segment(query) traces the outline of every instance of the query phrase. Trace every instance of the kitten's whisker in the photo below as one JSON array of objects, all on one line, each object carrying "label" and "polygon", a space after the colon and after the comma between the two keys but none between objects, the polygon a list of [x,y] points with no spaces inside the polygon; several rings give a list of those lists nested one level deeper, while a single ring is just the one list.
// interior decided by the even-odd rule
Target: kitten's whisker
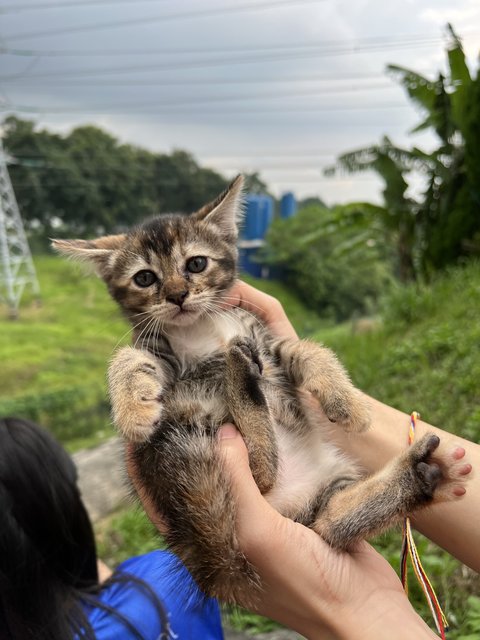
[{"label": "kitten's whisker", "polygon": [[136,324],[131,326],[127,330],[119,339],[115,345],[113,349],[114,352],[128,333],[133,333],[133,332],[136,328],[142,324],[143,320],[142,320]]},{"label": "kitten's whisker", "polygon": [[148,311],[140,312],[132,315],[131,318],[136,318],[143,315],[148,315],[152,312],[149,310]]},{"label": "kitten's whisker", "polygon": [[142,329],[137,337],[135,341],[134,348],[137,348],[137,344],[141,341],[141,348],[143,348],[144,342],[144,338],[141,336],[146,336],[147,333],[155,319],[154,317],[151,317],[146,324]]},{"label": "kitten's whisker", "polygon": [[205,308],[212,314],[208,317],[215,318],[214,317],[225,317],[228,313],[229,319],[237,326],[237,330],[241,335],[243,332],[243,326],[241,320],[235,314],[231,313],[228,309],[226,310],[215,305],[212,301],[207,307],[206,303]]},{"label": "kitten's whisker", "polygon": [[[220,299],[221,301],[225,301],[226,304],[229,304],[245,311],[249,312],[238,304],[239,301],[237,297],[233,296],[223,296]],[[262,315],[265,314],[265,309],[249,301],[248,304],[249,307],[254,307],[258,309],[262,314]],[[237,301],[237,304],[228,303],[227,301],[228,299]]]},{"label": "kitten's whisker", "polygon": [[[245,313],[250,316],[253,320],[263,327],[264,323],[253,313],[246,310],[246,309],[242,308],[237,305],[227,302],[224,300],[221,302],[231,308],[227,311],[235,309],[240,309]],[[222,308],[218,306],[218,300],[216,303],[219,310]],[[241,325],[241,320],[240,323]]]}]

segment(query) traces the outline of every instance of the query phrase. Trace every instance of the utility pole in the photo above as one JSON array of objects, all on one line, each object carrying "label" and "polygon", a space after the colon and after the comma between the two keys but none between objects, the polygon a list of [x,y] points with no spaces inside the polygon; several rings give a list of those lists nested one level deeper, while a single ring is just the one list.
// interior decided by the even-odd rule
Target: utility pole
[{"label": "utility pole", "polygon": [[40,290],[22,219],[14,193],[7,166],[7,159],[0,137],[0,301],[6,303],[9,309],[9,314],[12,319],[17,319],[20,300],[26,286],[30,286],[38,303],[40,303]]}]

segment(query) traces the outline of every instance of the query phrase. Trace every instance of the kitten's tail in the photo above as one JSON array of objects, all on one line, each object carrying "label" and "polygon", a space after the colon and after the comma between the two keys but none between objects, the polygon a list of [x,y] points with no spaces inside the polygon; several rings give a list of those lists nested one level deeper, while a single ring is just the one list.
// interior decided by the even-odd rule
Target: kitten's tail
[{"label": "kitten's tail", "polygon": [[261,585],[257,573],[240,549],[235,531],[236,519],[236,508],[229,480],[226,474],[216,439],[208,435],[189,432],[188,436],[179,438],[177,433],[175,445],[176,452],[172,459],[175,469],[175,493],[168,508],[169,532],[166,537],[173,551],[181,558],[204,593],[229,603],[253,604]]}]

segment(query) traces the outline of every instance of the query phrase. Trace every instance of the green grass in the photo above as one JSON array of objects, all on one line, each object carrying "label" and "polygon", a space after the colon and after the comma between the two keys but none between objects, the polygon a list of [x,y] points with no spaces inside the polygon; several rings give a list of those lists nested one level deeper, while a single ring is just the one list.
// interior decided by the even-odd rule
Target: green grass
[{"label": "green grass", "polygon": [[400,287],[384,301],[384,324],[373,331],[357,334],[352,333],[352,324],[316,332],[313,337],[333,348],[349,370],[356,385],[374,397],[408,413],[417,409],[426,421],[478,442],[480,435],[480,324],[478,317],[480,306],[480,264],[475,262],[463,268],[454,269],[440,277],[429,287]]},{"label": "green grass", "polygon": [[99,556],[108,566],[113,567],[133,556],[147,553],[165,546],[161,537],[144,512],[140,507],[131,507],[122,510],[95,524],[95,531],[97,543],[97,551]]},{"label": "green grass", "polygon": [[42,307],[22,303],[19,320],[14,321],[7,319],[6,315],[0,319],[0,351],[3,365],[0,374],[2,396],[17,397],[27,392],[50,391],[78,384],[103,383],[106,359],[122,334],[126,331],[127,327],[115,305],[110,299],[103,284],[95,277],[87,274],[81,266],[55,256],[43,256],[35,258],[42,295]]},{"label": "green grass", "polygon": [[105,377],[107,362],[113,350],[127,330],[127,326],[103,285],[96,277],[86,274],[82,267],[55,256],[42,256],[34,259],[41,287],[42,303],[40,307],[30,303],[27,295],[21,306],[18,320],[10,320],[5,307],[0,308],[3,313],[0,319],[0,414],[17,414],[34,419],[48,427],[71,449],[92,444],[114,432],[109,424],[105,387]]},{"label": "green grass", "polygon": [[255,287],[280,300],[299,336],[304,337],[309,336],[313,333],[321,329],[329,326],[329,322],[319,318],[315,312],[307,308],[298,298],[291,289],[281,282],[269,280],[263,280],[254,278],[243,274],[242,279]]}]

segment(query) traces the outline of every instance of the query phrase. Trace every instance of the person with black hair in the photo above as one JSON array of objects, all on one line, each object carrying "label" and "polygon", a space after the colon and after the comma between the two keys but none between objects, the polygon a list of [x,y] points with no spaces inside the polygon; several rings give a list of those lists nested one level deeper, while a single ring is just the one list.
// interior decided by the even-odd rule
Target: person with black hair
[{"label": "person with black hair", "polygon": [[223,640],[218,604],[213,600],[207,600],[201,595],[187,571],[171,553],[158,551],[125,561],[103,584],[99,579],[95,541],[92,526],[78,489],[76,468],[70,456],[48,431],[29,421],[15,418],[0,418],[0,640],[199,640]]}]

